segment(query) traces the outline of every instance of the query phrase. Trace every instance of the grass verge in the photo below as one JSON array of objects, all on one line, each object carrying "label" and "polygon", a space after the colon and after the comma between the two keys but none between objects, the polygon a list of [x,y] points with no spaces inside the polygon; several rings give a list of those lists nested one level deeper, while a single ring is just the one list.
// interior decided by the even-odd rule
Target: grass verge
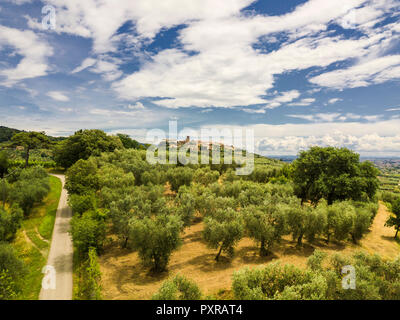
[{"label": "grass verge", "polygon": [[50,246],[50,242],[54,226],[55,218],[62,187],[61,181],[57,177],[50,176],[50,186],[51,188],[49,193],[42,203],[35,206],[28,218],[23,221],[21,229],[18,232],[13,245],[19,256],[25,263],[28,269],[28,273],[24,280],[24,289],[16,300],[37,300],[39,296],[43,274],[42,269],[46,264]]}]

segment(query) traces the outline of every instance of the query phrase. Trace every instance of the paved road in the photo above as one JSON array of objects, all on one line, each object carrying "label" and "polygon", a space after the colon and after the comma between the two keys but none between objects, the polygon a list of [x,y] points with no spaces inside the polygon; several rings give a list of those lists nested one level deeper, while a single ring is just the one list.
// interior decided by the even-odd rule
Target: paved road
[{"label": "paved road", "polygon": [[57,211],[55,223],[49,255],[47,265],[51,267],[46,277],[47,280],[51,274],[52,266],[55,270],[55,289],[51,289],[53,281],[46,282],[48,288],[46,289],[42,287],[39,298],[41,300],[72,300],[73,284],[73,251],[72,240],[68,232],[71,218],[72,216],[72,211],[67,202],[68,195],[66,190],[64,189],[65,179],[65,175],[53,175],[60,179],[63,187]]}]

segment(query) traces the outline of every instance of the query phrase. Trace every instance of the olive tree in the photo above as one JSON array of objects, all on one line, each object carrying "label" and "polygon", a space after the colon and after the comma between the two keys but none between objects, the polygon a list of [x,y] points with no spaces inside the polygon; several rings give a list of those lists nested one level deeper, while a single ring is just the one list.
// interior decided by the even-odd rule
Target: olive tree
[{"label": "olive tree", "polygon": [[232,257],[234,253],[234,248],[238,242],[242,239],[244,231],[244,226],[242,218],[240,214],[231,208],[219,209],[211,216],[205,218],[204,238],[210,248],[219,249],[219,250],[215,258],[216,261],[219,261],[220,256],[223,251],[228,253],[228,255]]},{"label": "olive tree", "polygon": [[393,215],[390,216],[386,223],[386,226],[391,227],[395,227],[396,231],[394,238],[396,239],[400,229],[400,198],[393,202],[392,209]]},{"label": "olive tree", "polygon": [[13,240],[18,229],[20,228],[23,217],[23,212],[17,205],[13,205],[10,209],[6,210],[0,208],[0,241],[9,241]]},{"label": "olive tree", "polygon": [[281,206],[274,204],[271,200],[262,206],[253,206],[249,207],[244,210],[244,217],[246,229],[249,237],[255,240],[260,246],[260,255],[263,256],[270,254],[272,248],[275,242],[279,242],[282,236],[285,232],[285,216]]},{"label": "olive tree", "polygon": [[202,294],[198,286],[194,282],[190,280],[185,277],[178,274],[175,277],[164,282],[161,287],[158,291],[152,298],[154,300],[201,300]]},{"label": "olive tree", "polygon": [[133,248],[137,250],[140,258],[141,258],[144,265],[151,267],[151,270],[155,272],[161,272],[166,270],[172,252],[178,248],[181,244],[180,234],[183,224],[179,216],[173,215],[160,215],[155,217],[146,217],[142,219],[134,218],[131,220],[129,225],[131,230],[130,237]]}]

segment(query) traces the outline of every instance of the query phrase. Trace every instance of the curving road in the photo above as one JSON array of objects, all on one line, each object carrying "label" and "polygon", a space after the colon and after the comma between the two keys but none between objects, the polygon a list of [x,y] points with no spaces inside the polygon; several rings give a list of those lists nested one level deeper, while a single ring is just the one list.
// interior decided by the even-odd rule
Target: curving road
[{"label": "curving road", "polygon": [[[47,267],[48,273],[44,276],[46,284],[42,287],[39,298],[41,300],[72,300],[73,286],[73,249],[72,240],[68,232],[72,215],[72,211],[67,202],[68,194],[64,188],[65,180],[65,175],[53,175],[61,180],[62,184],[62,190],[57,211],[51,246],[48,258]],[[55,277],[51,278],[54,273]]]}]

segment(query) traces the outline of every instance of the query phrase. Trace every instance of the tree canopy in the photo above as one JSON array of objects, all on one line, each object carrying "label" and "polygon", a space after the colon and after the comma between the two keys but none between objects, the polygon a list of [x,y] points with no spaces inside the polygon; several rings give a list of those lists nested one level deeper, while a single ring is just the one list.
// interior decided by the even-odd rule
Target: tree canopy
[{"label": "tree canopy", "polygon": [[29,164],[29,160],[30,152],[32,149],[36,149],[40,147],[48,146],[50,142],[49,138],[46,136],[44,132],[22,132],[15,134],[12,138],[14,145],[23,146],[25,149],[26,154],[25,159],[25,169]]},{"label": "tree canopy", "polygon": [[329,147],[325,148],[319,147],[312,147],[310,150],[301,152],[299,158],[294,161],[293,166],[293,180],[295,184],[295,194],[304,201],[309,200],[316,205],[323,197],[331,204],[337,200],[341,201],[349,199],[357,200],[361,200],[365,198],[372,199],[378,188],[378,181],[377,176],[379,172],[370,162],[366,162],[360,163],[359,155],[349,149]]},{"label": "tree canopy", "polygon": [[59,143],[55,149],[55,160],[57,164],[63,167],[68,168],[81,159],[85,160],[92,156],[98,156],[103,152],[113,152],[114,150],[123,148],[123,144],[119,138],[115,136],[109,136],[104,132],[100,130],[80,130],[73,135]]}]

